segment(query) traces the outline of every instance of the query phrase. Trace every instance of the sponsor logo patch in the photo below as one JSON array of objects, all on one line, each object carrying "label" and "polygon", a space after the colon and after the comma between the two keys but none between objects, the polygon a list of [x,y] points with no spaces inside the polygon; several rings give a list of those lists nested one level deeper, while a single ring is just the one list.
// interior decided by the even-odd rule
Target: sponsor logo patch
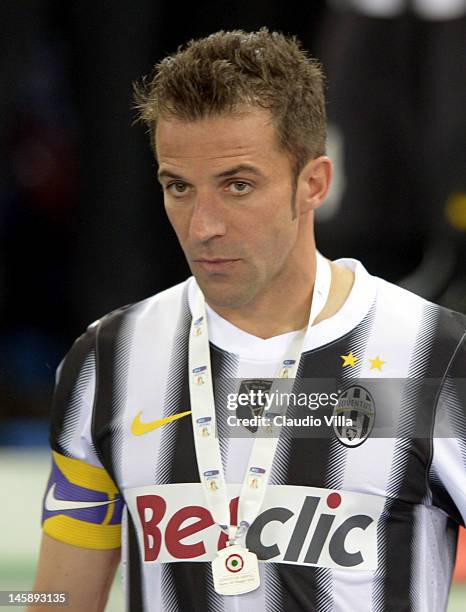
[{"label": "sponsor logo patch", "polygon": [[[385,497],[345,491],[333,491],[321,488],[286,485],[268,485],[262,510],[250,527],[245,538],[245,546],[262,561],[352,570],[375,570],[377,566],[377,524],[384,506]],[[211,561],[226,544],[226,537],[215,523],[205,504],[203,490],[199,484],[188,483],[133,488],[125,490],[125,498],[136,526],[144,563],[187,561]],[[236,524],[238,500],[241,485],[227,485],[232,524]]]}]

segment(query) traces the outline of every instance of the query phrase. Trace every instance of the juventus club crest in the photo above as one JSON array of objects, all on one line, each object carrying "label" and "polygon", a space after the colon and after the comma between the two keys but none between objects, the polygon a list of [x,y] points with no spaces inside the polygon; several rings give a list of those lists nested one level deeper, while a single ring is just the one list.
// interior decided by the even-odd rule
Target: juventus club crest
[{"label": "juventus club crest", "polygon": [[[339,396],[338,400],[333,412],[333,416],[342,416],[346,418],[342,419],[335,418],[333,428],[337,439],[346,447],[356,447],[362,444],[369,436],[373,428],[375,417],[375,404],[371,395],[366,389],[358,385],[350,387],[342,392]],[[347,422],[348,418],[352,423],[350,426]],[[346,425],[341,423],[346,421]]]}]

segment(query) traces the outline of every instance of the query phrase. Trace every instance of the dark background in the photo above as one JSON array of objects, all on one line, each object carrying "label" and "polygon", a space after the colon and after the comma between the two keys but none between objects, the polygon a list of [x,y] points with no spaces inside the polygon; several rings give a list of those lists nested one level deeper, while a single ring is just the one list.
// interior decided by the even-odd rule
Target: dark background
[{"label": "dark background", "polygon": [[361,260],[369,271],[455,310],[466,312],[466,271],[465,116],[466,20],[454,0],[436,0],[388,2],[384,14],[373,10],[373,0],[307,0],[240,2],[201,1],[184,4],[160,1],[48,1],[26,2],[6,0],[0,6],[0,248],[0,444],[46,444],[48,412],[56,367],[74,340],[93,321],[116,307],[142,299],[184,279],[190,274],[165,214],[148,139],[141,125],[134,126],[132,83],[151,71],[155,63],[187,41],[223,29],[256,30],[262,26],[298,36],[305,47],[322,61],[328,80],[329,153],[338,169],[333,192],[317,218],[316,236],[319,249],[329,258],[354,257]]}]

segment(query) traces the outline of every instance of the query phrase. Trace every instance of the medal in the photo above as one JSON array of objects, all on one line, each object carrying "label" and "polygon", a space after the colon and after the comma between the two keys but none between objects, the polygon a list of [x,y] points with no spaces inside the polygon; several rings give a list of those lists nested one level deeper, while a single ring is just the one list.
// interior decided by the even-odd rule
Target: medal
[{"label": "medal", "polygon": [[222,595],[238,595],[250,592],[259,587],[260,583],[258,560],[256,555],[240,545],[235,544],[220,550],[218,555],[212,563],[212,570],[214,586],[216,592]]},{"label": "medal", "polygon": [[[200,480],[212,518],[228,536],[228,545],[219,551],[212,564],[213,581],[216,592],[222,595],[240,595],[257,589],[260,584],[258,561],[256,554],[237,543],[237,539],[254,521],[261,509],[272,464],[279,437],[261,427],[261,435],[255,439],[238,501],[238,526],[230,524],[230,513],[218,438],[214,434],[216,420],[205,301],[201,290],[197,287],[189,339],[189,383],[195,448]],[[327,300],[331,281],[330,264],[316,250],[316,273],[309,322],[304,332],[295,336],[280,366],[277,377],[282,384],[292,389],[306,334]]]}]

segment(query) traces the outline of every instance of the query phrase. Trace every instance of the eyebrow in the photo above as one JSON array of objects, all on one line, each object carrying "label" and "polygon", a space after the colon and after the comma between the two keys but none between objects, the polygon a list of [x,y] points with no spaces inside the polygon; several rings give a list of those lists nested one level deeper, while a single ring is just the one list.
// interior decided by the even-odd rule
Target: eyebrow
[{"label": "eyebrow", "polygon": [[[240,164],[232,168],[224,171],[215,175],[214,178],[222,178],[234,176],[236,174],[242,172],[247,172],[255,175],[260,177],[264,176],[262,172],[254,166],[249,164]],[[184,177],[167,170],[163,170],[158,172],[157,177],[159,181],[163,178],[171,178],[184,181]]]}]

